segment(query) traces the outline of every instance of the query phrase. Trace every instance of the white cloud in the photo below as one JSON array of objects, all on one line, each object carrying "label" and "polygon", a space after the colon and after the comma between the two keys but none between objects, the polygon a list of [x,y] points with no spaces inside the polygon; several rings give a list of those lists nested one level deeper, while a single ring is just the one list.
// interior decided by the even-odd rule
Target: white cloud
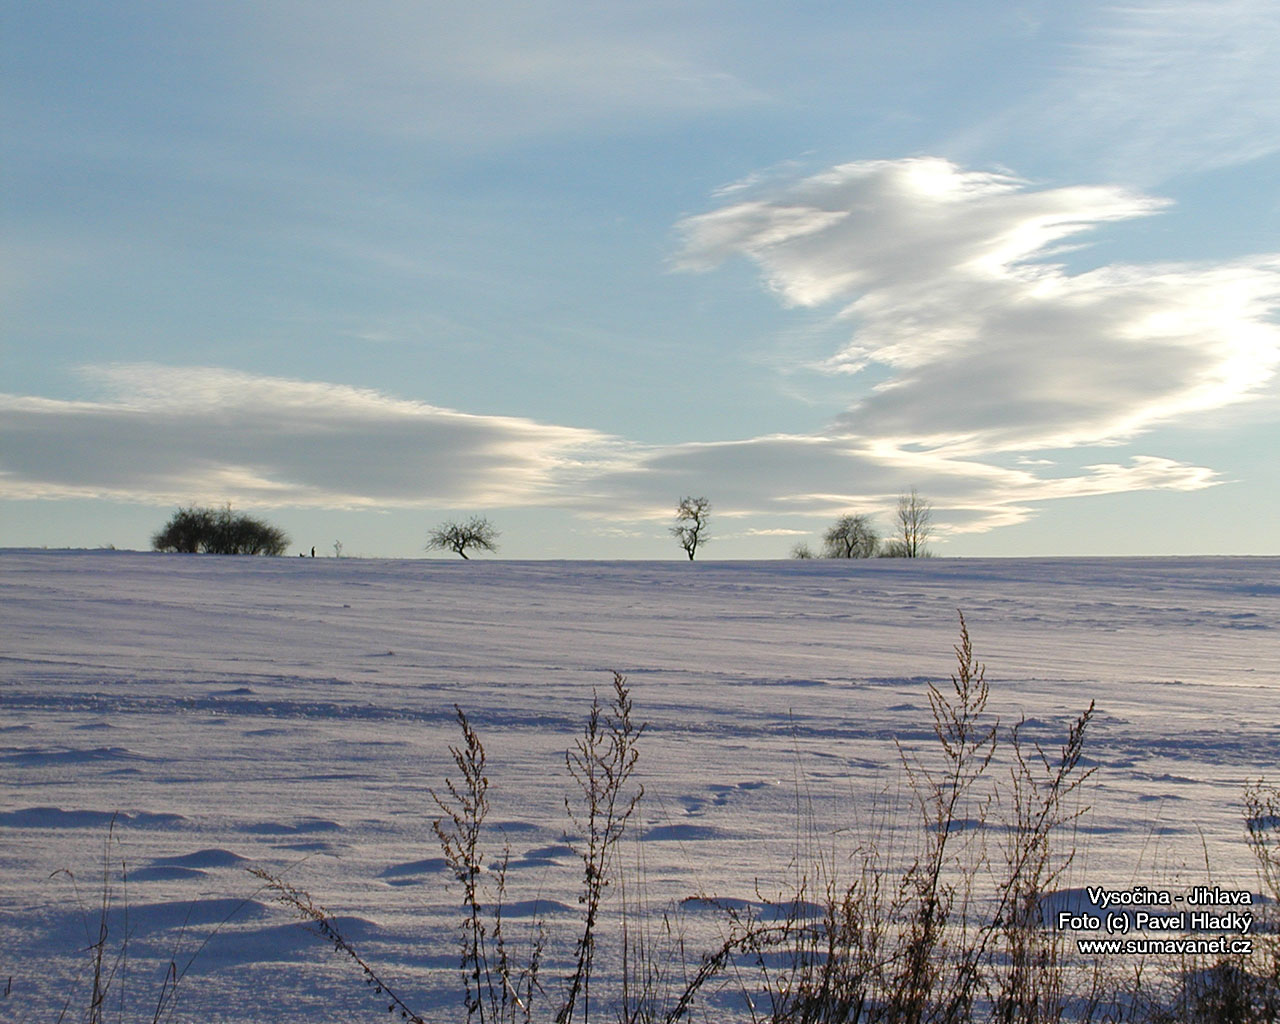
[{"label": "white cloud", "polygon": [[1214,483],[1212,471],[1154,457],[1089,467],[1082,473],[1052,479],[936,451],[905,450],[885,441],[851,436],[777,435],[729,442],[641,445],[592,431],[511,417],[471,415],[344,385],[257,376],[223,369],[130,364],[88,368],[85,376],[106,392],[100,399],[72,401],[0,394],[0,497],[8,499],[102,498],[164,505],[232,502],[239,506],[341,508],[477,508],[556,507],[606,524],[669,521],[675,497],[688,493],[712,494],[718,518],[770,517],[778,526],[750,526],[746,535],[803,533],[806,520],[856,509],[889,513],[899,493],[924,482],[951,532],[979,531],[1026,520],[1038,502],[1143,489],[1197,489]]},{"label": "white cloud", "polygon": [[1047,501],[1146,490],[1198,490],[1219,482],[1213,470],[1156,457],[1135,456],[1126,464],[1111,463],[1087,466],[1082,473],[1043,478],[1030,469],[998,467],[977,459],[934,451],[905,450],[886,442],[850,436],[802,436],[778,435],[733,442],[691,443],[635,451],[635,462],[604,472],[592,488],[602,499],[584,502],[582,508],[596,515],[663,521],[670,519],[672,495],[695,493],[713,495],[718,516],[829,517],[854,509],[891,515],[898,495],[920,484],[938,508],[946,510],[943,532],[980,532],[1030,519],[1037,504]]},{"label": "white cloud", "polygon": [[[820,432],[659,445],[524,418],[470,414],[346,385],[260,376],[221,368],[110,364],[84,370],[99,397],[75,401],[0,395],[0,493],[7,498],[103,498],[164,504],[231,501],[242,506],[341,508],[558,508],[613,525],[668,520],[678,495],[707,493],[725,518],[768,517],[743,529],[787,531],[850,509],[889,513],[898,494],[917,485],[934,501],[949,532],[980,531],[1027,520],[1044,501],[1138,490],[1196,490],[1218,482],[1213,469],[1147,453],[1097,461],[1075,472],[1034,456],[1051,449],[1114,444],[1176,417],[1186,426],[1199,414],[1240,403],[1268,384],[1280,359],[1280,333],[1269,318],[1280,295],[1280,261],[1273,257],[1213,266],[1103,266],[1070,275],[1054,256],[1094,225],[1157,212],[1162,201],[1115,187],[1034,189],[1010,175],[967,172],[936,158],[848,164],[792,184],[752,184],[723,196],[723,208],[685,221],[682,266],[706,270],[737,254],[753,260],[784,303],[826,309],[851,335],[823,368],[850,386],[848,412]],[[859,370],[871,366],[879,383],[860,386]]]},{"label": "white cloud", "polygon": [[260,376],[216,368],[176,368],[145,364],[89,367],[85,374],[108,392],[106,400],[69,402],[19,396],[0,396],[0,417],[7,446],[0,463],[7,498],[90,497],[170,503],[229,500],[244,505],[337,507],[484,506],[554,503],[579,481],[627,457],[620,443],[596,431],[548,425],[513,417],[470,415],[349,386]]},{"label": "white cloud", "polygon": [[852,387],[842,431],[958,452],[1020,451],[1108,443],[1255,396],[1270,381],[1280,360],[1280,331],[1268,318],[1280,300],[1280,258],[1272,256],[1223,265],[1106,266],[1072,275],[1053,260],[1065,244],[1097,224],[1153,214],[1163,201],[1116,187],[1034,188],[1007,175],[963,170],[942,159],[917,159],[852,163],[681,222],[684,244],[679,266],[706,270],[737,254],[757,263],[768,287],[789,305],[833,307],[850,325],[852,340],[826,363],[826,370],[854,374],[874,364],[891,371],[888,379],[868,389]]}]

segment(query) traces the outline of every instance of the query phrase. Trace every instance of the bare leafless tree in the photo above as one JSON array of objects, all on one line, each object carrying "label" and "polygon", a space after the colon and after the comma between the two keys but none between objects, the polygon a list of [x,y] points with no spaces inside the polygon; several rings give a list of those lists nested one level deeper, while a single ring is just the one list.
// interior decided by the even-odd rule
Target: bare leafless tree
[{"label": "bare leafless tree", "polygon": [[833,558],[867,558],[874,557],[879,547],[879,537],[871,523],[870,517],[862,514],[842,515],[824,535],[824,557]]},{"label": "bare leafless tree", "polygon": [[676,512],[676,525],[671,528],[671,532],[677,539],[690,560],[694,560],[696,552],[699,546],[709,541],[707,533],[710,510],[710,501],[705,497],[686,497],[680,499]]},{"label": "bare leafless tree", "polygon": [[466,522],[447,521],[428,533],[427,550],[450,550],[468,560],[467,550],[476,550],[497,551],[496,540],[499,534],[484,516],[473,516]]},{"label": "bare leafless tree", "polygon": [[893,546],[902,557],[925,557],[928,553],[926,543],[932,532],[932,504],[920,496],[914,487],[909,494],[904,493],[899,496],[897,508],[897,536]]}]

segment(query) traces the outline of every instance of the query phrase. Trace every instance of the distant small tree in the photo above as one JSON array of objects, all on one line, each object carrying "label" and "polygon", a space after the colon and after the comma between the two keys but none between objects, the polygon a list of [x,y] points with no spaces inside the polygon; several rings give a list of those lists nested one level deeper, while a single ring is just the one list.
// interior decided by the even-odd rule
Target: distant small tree
[{"label": "distant small tree", "polygon": [[707,535],[710,510],[710,501],[705,497],[682,497],[679,502],[676,511],[676,523],[671,530],[690,560],[694,560],[696,552],[699,546],[710,541]]},{"label": "distant small tree", "polygon": [[236,514],[228,504],[220,509],[195,507],[181,508],[175,512],[163,529],[151,537],[154,550],[188,553],[279,556],[289,544],[289,538],[282,530],[262,520],[243,514]]},{"label": "distant small tree", "polygon": [[871,517],[861,514],[851,514],[840,517],[824,535],[824,558],[867,558],[874,557],[879,547],[879,536],[871,524]]},{"label": "distant small tree", "polygon": [[498,551],[496,541],[499,534],[484,516],[473,516],[466,522],[447,521],[428,533],[427,550],[446,550],[453,551],[464,559],[468,559],[467,550],[484,550],[492,552]]},{"label": "distant small tree", "polygon": [[932,504],[919,496],[914,487],[911,492],[899,496],[897,508],[897,531],[896,542],[901,545],[901,557],[924,557],[929,554],[926,543],[932,531]]},{"label": "distant small tree", "polygon": [[800,559],[805,560],[814,558],[813,552],[807,542],[798,542],[791,550],[790,556],[794,559]]}]

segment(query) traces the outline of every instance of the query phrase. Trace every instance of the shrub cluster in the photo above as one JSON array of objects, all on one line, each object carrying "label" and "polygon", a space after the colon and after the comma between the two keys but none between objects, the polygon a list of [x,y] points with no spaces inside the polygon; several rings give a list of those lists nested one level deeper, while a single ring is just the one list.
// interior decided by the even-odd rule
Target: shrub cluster
[{"label": "shrub cluster", "polygon": [[247,515],[234,513],[229,505],[221,509],[192,507],[178,509],[161,531],[152,536],[152,545],[155,550],[168,552],[246,555],[282,555],[290,540],[281,529]]}]

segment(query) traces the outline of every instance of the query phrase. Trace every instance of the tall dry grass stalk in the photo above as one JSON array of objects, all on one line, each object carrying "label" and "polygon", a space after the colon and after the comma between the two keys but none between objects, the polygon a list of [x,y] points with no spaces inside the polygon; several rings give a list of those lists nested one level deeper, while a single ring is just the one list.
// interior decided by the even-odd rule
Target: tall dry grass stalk
[{"label": "tall dry grass stalk", "polygon": [[[689,952],[677,911],[669,907],[656,922],[643,903],[643,874],[630,884],[618,865],[619,846],[644,791],[635,778],[641,736],[626,680],[616,672],[608,702],[595,698],[583,732],[564,759],[577,792],[565,801],[571,844],[582,866],[577,899],[581,914],[567,973],[554,997],[543,986],[546,927],[538,920],[526,949],[517,956],[503,931],[508,849],[490,861],[484,847],[489,799],[486,750],[463,710],[456,710],[463,741],[450,750],[458,775],[432,796],[442,816],[432,824],[459,892],[463,1004],[468,1018],[499,1024],[545,1020],[566,1024],[602,1016],[629,1024],[671,1024],[694,1017],[717,1021],[732,1013],[760,1024],[1047,1024],[1093,1022],[1256,1024],[1280,1019],[1280,962],[1275,935],[1259,936],[1265,967],[1187,959],[1170,986],[1168,969],[1136,968],[1124,979],[1076,955],[1066,936],[1042,922],[1042,900],[1061,885],[1075,853],[1073,823],[1085,810],[1082,788],[1093,773],[1082,761],[1094,704],[1075,717],[1056,751],[1025,738],[1025,720],[1005,729],[988,709],[990,690],[962,615],[950,685],[928,687],[933,743],[926,751],[898,747],[907,793],[897,810],[914,815],[916,843],[906,852],[893,850],[885,819],[844,858],[814,835],[798,836],[795,881],[775,896],[758,895],[757,910],[723,904],[723,940],[702,954]],[[1258,782],[1246,791],[1248,834],[1265,885],[1280,899],[1280,791]],[[322,935],[353,960],[392,1011],[417,1024],[423,1023],[339,934],[331,916],[303,893],[260,873],[278,896],[318,926]],[[623,957],[616,987],[603,1000],[592,989],[605,894],[614,883],[619,891],[618,942]],[[722,1000],[735,991],[737,1011]]]},{"label": "tall dry grass stalk", "polygon": [[580,1005],[582,1021],[589,1020],[591,979],[594,963],[599,915],[606,888],[610,885],[616,851],[630,818],[643,794],[643,786],[631,784],[639,754],[637,744],[646,726],[634,722],[632,702],[625,678],[615,671],[610,702],[603,709],[596,693],[583,734],[566,754],[566,769],[579,788],[580,802],[576,805],[566,796],[565,809],[577,833],[576,851],[583,865],[583,879],[578,901],[583,910],[582,929],[576,944],[573,969],[564,999],[555,1017],[556,1024],[571,1024]]},{"label": "tall dry grass stalk", "polygon": [[[748,1003],[768,1007],[763,1020],[801,1024],[870,1021],[957,1024],[978,1020],[1037,1022],[1060,1020],[1066,1006],[1059,937],[1040,926],[1040,899],[1069,866],[1072,852],[1056,850],[1057,832],[1084,811],[1073,798],[1091,773],[1080,765],[1092,705],[1077,717],[1056,757],[1021,739],[1021,723],[1006,733],[1012,756],[1007,783],[990,777],[1001,739],[1000,722],[988,712],[989,688],[962,615],[950,687],[928,687],[935,757],[899,747],[910,805],[919,825],[916,847],[904,867],[894,867],[884,834],[866,836],[846,862],[831,853],[810,858],[793,890],[770,902],[768,920],[728,911],[734,927],[726,941],[707,961],[722,969],[731,962],[753,966]],[[988,848],[990,834],[1002,836],[998,852]]]},{"label": "tall dry grass stalk", "polygon": [[[103,845],[95,908],[92,919],[71,869],[60,868],[49,877],[65,877],[71,884],[86,927],[87,993],[84,1006],[75,1006],[75,1016],[81,1016],[89,1024],[106,1024],[111,1020],[121,1022],[135,1018],[157,1024],[172,1020],[177,1010],[181,983],[209,943],[250,899],[242,900],[192,947],[183,948],[189,935],[185,920],[168,957],[164,962],[151,1010],[139,1015],[133,1005],[133,991],[130,987],[130,944],[132,933],[129,918],[128,868],[117,831],[116,815],[112,816]],[[57,1018],[59,1024],[69,1019],[82,980],[75,980]],[[5,986],[4,997],[11,996],[14,982],[11,976]],[[145,1005],[152,1005],[144,994]]]}]

